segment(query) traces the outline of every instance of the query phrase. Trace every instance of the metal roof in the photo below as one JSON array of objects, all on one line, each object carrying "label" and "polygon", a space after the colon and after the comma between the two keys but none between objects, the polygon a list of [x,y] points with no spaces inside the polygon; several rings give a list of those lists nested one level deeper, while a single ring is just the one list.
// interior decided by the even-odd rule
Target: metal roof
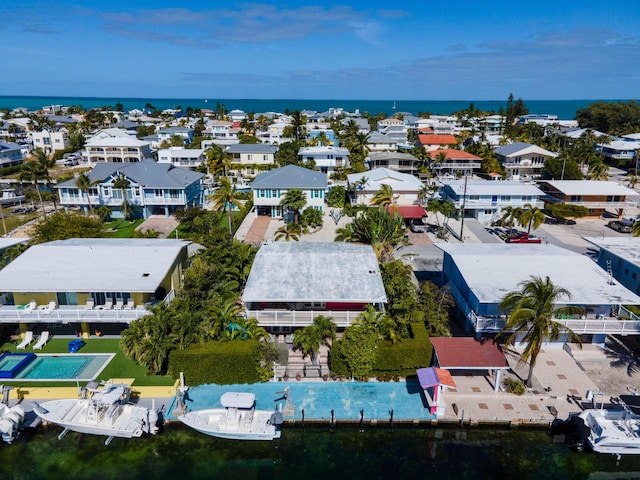
[{"label": "metal roof", "polygon": [[628,262],[640,267],[640,238],[636,237],[608,237],[604,238],[596,237],[582,237],[588,242],[619,257]]},{"label": "metal roof", "polygon": [[140,292],[154,293],[172,267],[180,253],[191,242],[167,239],[101,239],[69,239],[32,246],[12,262],[0,271],[0,291],[33,293],[44,292]]},{"label": "metal roof", "polygon": [[[88,175],[91,181],[99,180],[104,184],[111,178],[121,173],[133,183],[146,187],[153,188],[169,188],[182,189],[190,185],[204,177],[204,174],[198,173],[185,168],[177,168],[168,163],[158,163],[151,159],[146,159],[140,162],[126,163],[112,163],[110,162],[98,163]],[[56,185],[56,188],[77,188],[75,184],[75,179],[71,179]]]},{"label": "metal roof", "polygon": [[504,354],[497,343],[495,343],[491,340],[477,340],[472,337],[431,337],[430,340],[435,350],[439,367],[447,369],[508,369],[509,365]]},{"label": "metal roof", "polygon": [[277,146],[266,144],[232,144],[227,147],[227,153],[261,153],[270,154],[274,153],[278,150]]},{"label": "metal roof", "polygon": [[265,172],[259,174],[251,184],[252,189],[274,188],[291,189],[289,188],[312,189],[323,189],[327,187],[327,178],[326,174],[294,165],[288,165],[283,167]]},{"label": "metal roof", "polygon": [[[466,195],[519,195],[542,196],[546,194],[533,184],[529,184],[517,181],[500,181],[478,180],[468,180],[466,187]],[[450,188],[456,195],[461,196],[465,194],[465,180],[441,180],[442,184]]]},{"label": "metal roof", "polygon": [[549,244],[444,244],[438,243],[437,247],[450,255],[463,279],[480,303],[499,303],[506,294],[518,289],[521,282],[530,280],[531,276],[538,276],[542,278],[549,276],[554,285],[567,289],[571,294],[571,298],[563,298],[559,304],[588,305],[640,305],[640,298],[616,281],[610,282],[608,274],[591,259],[583,255]]},{"label": "metal roof", "polygon": [[262,245],[255,258],[242,298],[246,302],[313,302],[378,303],[387,301],[377,259],[371,246],[336,242],[329,243],[313,242],[275,242]]},{"label": "metal roof", "polygon": [[582,180],[546,180],[539,183],[545,183],[553,187],[557,190],[566,195],[581,195],[588,196],[601,195],[636,196],[637,192],[622,185],[614,181]]}]

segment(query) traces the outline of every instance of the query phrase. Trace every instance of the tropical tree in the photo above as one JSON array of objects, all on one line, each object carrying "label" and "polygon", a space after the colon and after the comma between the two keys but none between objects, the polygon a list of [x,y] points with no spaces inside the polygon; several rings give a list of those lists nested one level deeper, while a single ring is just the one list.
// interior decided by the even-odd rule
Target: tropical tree
[{"label": "tropical tree", "polygon": [[377,257],[381,261],[385,261],[390,258],[394,247],[403,241],[406,228],[402,217],[398,215],[391,215],[384,207],[368,208],[364,213],[353,220],[352,225],[353,232],[352,241],[360,242],[371,245]]},{"label": "tropical tree", "polygon": [[105,226],[100,219],[94,216],[88,216],[77,213],[60,210],[43,219],[33,227],[32,238],[32,243],[40,243],[73,238],[98,238],[106,236]]},{"label": "tropical tree", "polygon": [[589,164],[586,178],[590,180],[608,180],[608,173],[609,169],[608,165],[601,160],[598,160]]},{"label": "tropical tree", "polygon": [[[34,154],[35,152],[35,160],[40,167],[41,174],[41,178],[45,181],[47,186],[49,187],[51,182],[51,178],[48,170],[55,166],[55,158],[51,155],[47,155],[45,151],[40,148],[36,148]],[[56,193],[52,188],[52,198],[54,209],[54,211],[57,210],[56,199]]]},{"label": "tropical tree", "polygon": [[277,241],[281,240],[288,241],[299,241],[300,234],[302,233],[302,228],[300,224],[289,222],[282,226],[277,229],[275,233],[274,239]]},{"label": "tropical tree", "polygon": [[280,206],[286,207],[293,212],[294,216],[293,219],[293,223],[299,224],[299,219],[300,211],[306,206],[307,200],[306,196],[302,190],[298,188],[293,188],[288,190],[280,202]]},{"label": "tropical tree", "polygon": [[631,232],[633,236],[640,236],[640,219],[636,219],[633,224],[632,228],[632,232]]},{"label": "tropical tree", "polygon": [[231,238],[233,235],[233,215],[232,210],[233,206],[239,207],[239,202],[235,185],[233,185],[228,177],[224,177],[220,179],[220,184],[209,198],[213,203],[214,209],[228,213],[229,235]]},{"label": "tropical tree", "polygon": [[228,153],[219,145],[215,144],[206,152],[208,173],[217,176],[223,175],[226,177],[231,165],[231,159]]},{"label": "tropical tree", "polygon": [[355,236],[352,223],[348,223],[344,227],[336,229],[336,235],[334,241],[337,242],[350,242],[355,241]]},{"label": "tropical tree", "polygon": [[86,173],[82,172],[76,177],[74,181],[75,186],[78,188],[86,195],[88,204],[91,214],[94,213],[92,204],[91,203],[89,195],[89,190],[94,186],[100,183],[102,181],[98,179],[91,181],[90,177]]},{"label": "tropical tree", "polygon": [[316,365],[317,354],[321,345],[331,346],[331,341],[335,340],[336,334],[336,325],[330,317],[320,316],[316,316],[311,326],[310,325],[294,332],[293,343],[294,349],[300,350],[304,357],[309,356],[312,364]]},{"label": "tropical tree", "polygon": [[520,221],[521,216],[524,210],[520,207],[507,206],[502,208],[502,212],[503,214],[499,222],[503,225],[507,224],[511,230],[514,224]]},{"label": "tropical tree", "polygon": [[558,340],[563,334],[567,335],[570,341],[577,343],[581,346],[581,338],[569,328],[554,320],[554,314],[574,314],[583,312],[582,308],[575,306],[568,306],[557,308],[556,304],[564,298],[570,298],[570,292],[564,288],[554,285],[548,276],[544,279],[536,276],[531,276],[530,280],[520,282],[520,289],[506,294],[501,301],[500,310],[509,312],[505,326],[500,334],[506,335],[505,345],[512,345],[517,341],[525,344],[524,349],[520,356],[520,362],[529,362],[529,372],[525,384],[528,388],[532,386],[533,372],[538,354],[545,342]]},{"label": "tropical tree", "polygon": [[397,195],[394,195],[393,190],[391,186],[386,184],[382,184],[380,188],[374,195],[371,201],[372,205],[386,207],[392,205],[394,205],[398,197]]},{"label": "tropical tree", "polygon": [[123,173],[119,173],[113,181],[112,183],[112,187],[120,190],[122,195],[123,201],[122,207],[123,215],[125,219],[130,219],[130,206],[127,200],[126,190],[130,187],[130,182]]},{"label": "tropical tree", "polygon": [[45,218],[47,215],[38,182],[43,177],[44,173],[39,163],[35,161],[28,161],[23,164],[21,169],[19,173],[19,179],[22,181],[27,181],[32,182],[36,190],[38,197]]},{"label": "tropical tree", "polygon": [[527,233],[530,233],[532,228],[535,230],[545,222],[546,216],[541,210],[540,208],[529,203],[526,203],[523,208],[518,219],[518,220],[523,228],[527,225]]}]

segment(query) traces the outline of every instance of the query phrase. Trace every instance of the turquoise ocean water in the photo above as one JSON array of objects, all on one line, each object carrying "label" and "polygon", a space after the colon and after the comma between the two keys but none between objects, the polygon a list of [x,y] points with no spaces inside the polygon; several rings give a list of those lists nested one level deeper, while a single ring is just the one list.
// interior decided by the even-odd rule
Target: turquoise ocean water
[{"label": "turquoise ocean water", "polygon": [[[288,99],[223,99],[214,97],[197,99],[174,98],[170,99],[148,98],[124,98],[17,96],[0,96],[0,109],[23,107],[36,110],[48,105],[81,105],[84,109],[115,105],[121,102],[126,111],[136,108],[143,109],[148,103],[158,109],[174,108],[180,106],[183,110],[188,107],[215,110],[218,102],[229,110],[238,109],[247,112],[261,113],[266,112],[281,112],[305,109],[322,112],[332,108],[341,108],[349,112],[361,111],[373,114],[384,113],[389,116],[396,112],[406,112],[416,114],[420,112],[428,112],[432,114],[447,114],[467,108],[472,101],[476,108],[487,111],[498,111],[500,107],[506,107],[506,101],[484,101],[462,100],[441,101],[427,100],[338,100]],[[577,110],[600,100],[524,100],[531,114],[548,114],[557,115],[559,119],[574,119]],[[602,100],[614,102],[628,100]]]}]

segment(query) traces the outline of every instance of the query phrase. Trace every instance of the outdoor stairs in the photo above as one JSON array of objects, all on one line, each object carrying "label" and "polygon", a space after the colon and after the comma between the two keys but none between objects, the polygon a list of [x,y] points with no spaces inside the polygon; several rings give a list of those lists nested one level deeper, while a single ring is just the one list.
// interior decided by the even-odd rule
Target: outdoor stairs
[{"label": "outdoor stairs", "polygon": [[329,375],[327,350],[326,347],[322,347],[316,358],[316,365],[311,365],[311,361],[309,357],[303,357],[302,353],[298,350],[290,349],[288,357],[287,376],[290,378],[296,378],[299,374],[301,378],[321,378],[324,374]]}]

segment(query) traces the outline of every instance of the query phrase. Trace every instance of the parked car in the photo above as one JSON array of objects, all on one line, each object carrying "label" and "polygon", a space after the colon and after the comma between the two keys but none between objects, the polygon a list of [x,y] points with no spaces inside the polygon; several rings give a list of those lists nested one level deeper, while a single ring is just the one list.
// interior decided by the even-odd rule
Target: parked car
[{"label": "parked car", "polygon": [[633,224],[625,221],[615,220],[611,221],[606,224],[607,226],[615,231],[622,233],[631,233],[633,228]]},{"label": "parked car", "polygon": [[64,160],[63,164],[66,166],[75,166],[79,164],[78,160],[75,158],[69,158],[65,160]]},{"label": "parked car", "polygon": [[527,233],[521,233],[507,237],[506,242],[507,243],[541,243],[541,239],[538,237],[526,234]]},{"label": "parked car", "polygon": [[420,233],[425,232],[427,231],[427,227],[423,220],[421,219],[411,219],[409,223],[410,228],[412,232]]}]

